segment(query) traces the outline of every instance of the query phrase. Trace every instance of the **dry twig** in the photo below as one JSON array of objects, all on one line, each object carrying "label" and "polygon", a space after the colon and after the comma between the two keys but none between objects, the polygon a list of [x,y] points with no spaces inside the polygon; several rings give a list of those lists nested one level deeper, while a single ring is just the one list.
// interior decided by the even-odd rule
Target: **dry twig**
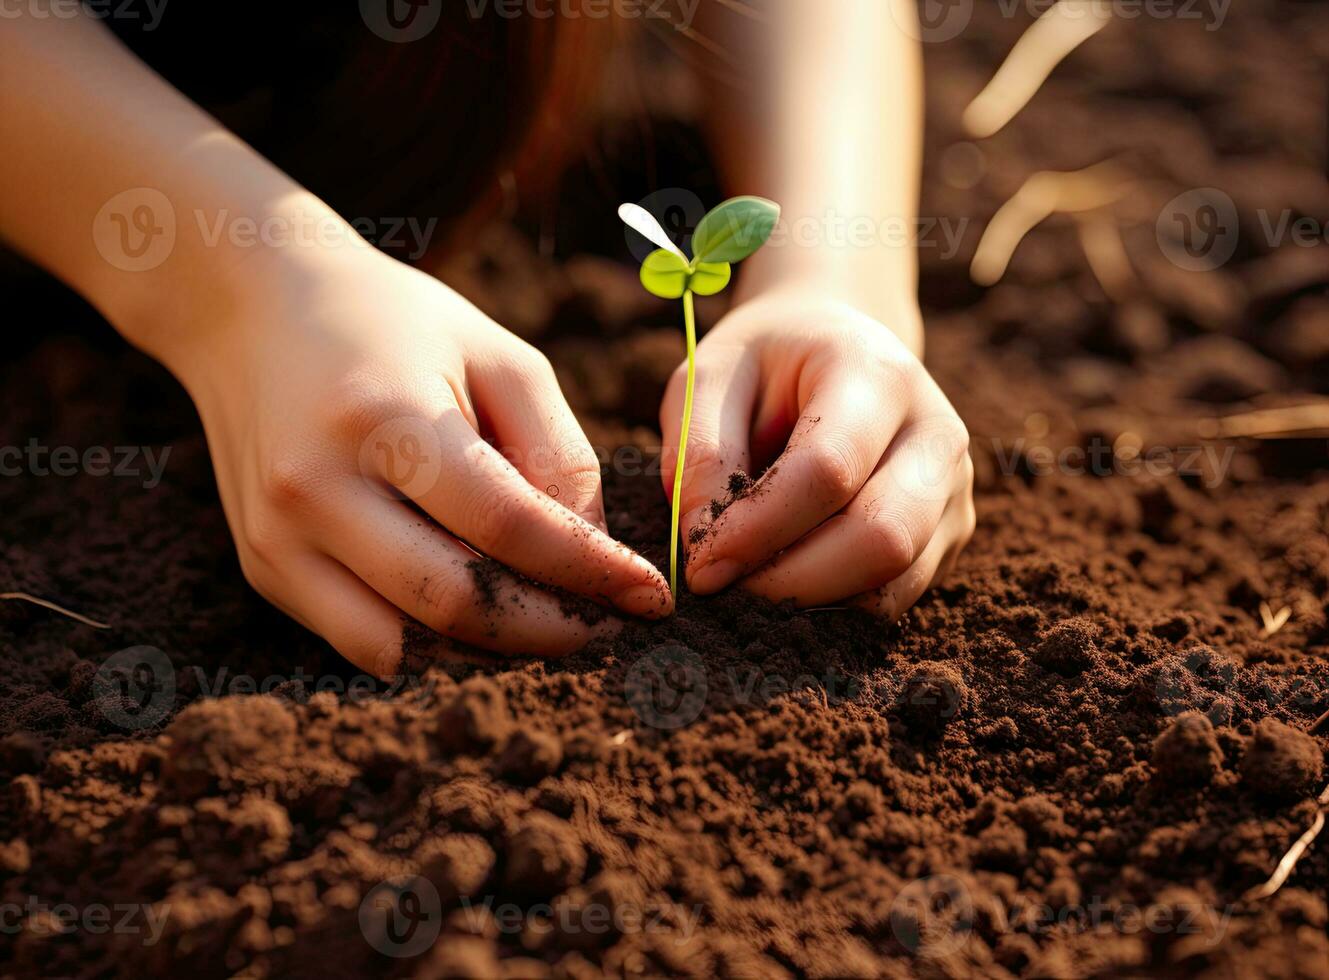
[{"label": "dry twig", "polygon": [[1066,172],[1042,171],[1030,176],[1013,197],[1000,207],[984,231],[971,264],[971,278],[980,285],[992,285],[1000,279],[1016,249],[1030,230],[1054,213],[1073,213],[1089,211],[1108,206],[1122,197],[1129,187],[1129,173],[1115,160],[1107,160],[1078,171]]},{"label": "dry twig", "polygon": [[1028,103],[1058,64],[1077,47],[1107,25],[1112,16],[1105,5],[1086,0],[1060,0],[1032,24],[1019,39],[987,85],[963,112],[962,125],[973,138],[986,138],[998,132]]},{"label": "dry twig", "polygon": [[1262,601],[1259,606],[1259,613],[1263,623],[1262,635],[1271,636],[1278,632],[1289,621],[1292,611],[1290,607],[1284,606],[1275,613],[1267,602]]},{"label": "dry twig", "polygon": [[1242,898],[1247,901],[1254,901],[1266,898],[1277,892],[1284,884],[1305,852],[1323,829],[1325,822],[1324,806],[1329,803],[1329,786],[1326,786],[1317,800],[1319,807],[1311,827],[1297,839],[1279,862],[1272,875],[1266,882],[1247,891]]},{"label": "dry twig", "polygon": [[28,602],[55,612],[81,623],[96,629],[110,629],[110,624],[94,620],[74,612],[55,603],[23,592],[0,593],[0,600],[7,601],[11,600]]}]

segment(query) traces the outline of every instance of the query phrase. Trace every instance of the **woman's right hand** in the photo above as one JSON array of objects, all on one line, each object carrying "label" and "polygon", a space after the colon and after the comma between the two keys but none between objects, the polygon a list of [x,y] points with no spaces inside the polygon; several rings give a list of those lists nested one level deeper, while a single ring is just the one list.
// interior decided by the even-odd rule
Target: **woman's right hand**
[{"label": "woman's right hand", "polygon": [[[562,395],[547,359],[435,279],[357,242],[328,249],[288,246],[276,260],[269,254],[240,259],[245,287],[231,291],[234,301],[186,311],[193,320],[178,342],[161,332],[153,346],[189,389],[204,422],[223,503],[247,580],[266,598],[327,640],[352,662],[380,677],[400,669],[404,615],[464,644],[508,654],[559,655],[574,651],[616,622],[567,613],[570,604],[543,584],[643,617],[667,616],[674,604],[666,582],[654,566],[606,534],[598,460]],[[477,551],[505,567],[476,566]]]}]

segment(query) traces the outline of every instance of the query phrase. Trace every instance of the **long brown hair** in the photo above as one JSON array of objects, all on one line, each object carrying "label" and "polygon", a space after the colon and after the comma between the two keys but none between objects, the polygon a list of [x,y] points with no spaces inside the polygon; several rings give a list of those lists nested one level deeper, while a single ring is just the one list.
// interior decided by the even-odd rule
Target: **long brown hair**
[{"label": "long brown hair", "polygon": [[260,13],[243,16],[230,8],[168,10],[152,33],[113,23],[124,40],[162,74],[344,216],[377,222],[393,218],[437,219],[441,227],[494,209],[515,188],[523,198],[543,192],[574,150],[587,120],[594,83],[615,34],[614,19],[540,17],[525,9],[519,16],[504,16],[495,4],[442,0],[438,23],[421,39],[400,43],[374,33],[351,1],[313,5],[265,4]]}]

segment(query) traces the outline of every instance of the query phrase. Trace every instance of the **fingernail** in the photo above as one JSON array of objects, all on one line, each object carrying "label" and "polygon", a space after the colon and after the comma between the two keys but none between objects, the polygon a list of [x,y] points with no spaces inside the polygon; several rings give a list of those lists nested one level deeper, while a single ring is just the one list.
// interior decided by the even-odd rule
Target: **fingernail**
[{"label": "fingernail", "polygon": [[637,616],[649,618],[658,618],[669,614],[673,607],[673,601],[667,590],[651,585],[643,585],[626,589],[614,599],[616,605],[625,611]]},{"label": "fingernail", "polygon": [[700,594],[708,594],[720,591],[731,584],[741,575],[742,569],[738,562],[727,559],[722,559],[702,566],[688,576],[689,584],[693,592]]}]

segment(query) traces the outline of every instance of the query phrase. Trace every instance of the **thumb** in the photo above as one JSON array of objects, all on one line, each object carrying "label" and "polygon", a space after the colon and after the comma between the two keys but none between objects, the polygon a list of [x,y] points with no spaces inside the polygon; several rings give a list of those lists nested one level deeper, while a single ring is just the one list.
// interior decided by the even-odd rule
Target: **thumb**
[{"label": "thumb", "polygon": [[[742,347],[713,347],[698,347],[692,417],[686,445],[680,500],[681,505],[680,526],[684,556],[689,555],[695,542],[702,537],[712,517],[712,502],[724,502],[730,494],[731,476],[748,473],[750,465],[750,429],[759,383],[758,365]],[[667,496],[672,500],[684,408],[687,371],[686,361],[673,373],[663,400],[660,417],[663,442],[661,475]]]}]

